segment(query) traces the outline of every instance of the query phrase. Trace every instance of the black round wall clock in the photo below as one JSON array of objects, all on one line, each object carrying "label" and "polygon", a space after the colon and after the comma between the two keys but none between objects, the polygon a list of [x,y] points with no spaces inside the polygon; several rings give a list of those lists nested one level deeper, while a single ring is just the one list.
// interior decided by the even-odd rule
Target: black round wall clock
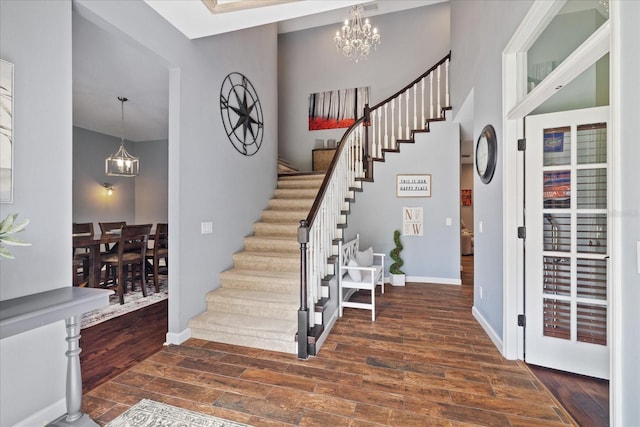
[{"label": "black round wall clock", "polygon": [[495,130],[492,125],[486,125],[483,129],[476,143],[475,157],[476,171],[483,183],[487,184],[492,180],[495,170],[497,159],[497,143]]},{"label": "black round wall clock", "polygon": [[225,77],[220,90],[220,105],[223,124],[228,138],[237,151],[246,156],[251,156],[259,150],[263,140],[263,116],[260,102],[256,90],[248,79],[243,75],[237,72],[232,72]]}]

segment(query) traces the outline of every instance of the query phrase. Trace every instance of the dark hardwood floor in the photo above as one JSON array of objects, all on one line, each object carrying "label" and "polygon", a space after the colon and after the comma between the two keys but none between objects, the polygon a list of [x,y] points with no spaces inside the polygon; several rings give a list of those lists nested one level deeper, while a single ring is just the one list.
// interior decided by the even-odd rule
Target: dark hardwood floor
[{"label": "dark hardwood floor", "polygon": [[[527,365],[534,375],[544,384],[576,421],[580,426],[589,427],[609,426],[609,381],[573,374],[532,365]],[[464,286],[473,284],[474,256],[461,256],[461,263],[463,267],[462,276]]]},{"label": "dark hardwood floor", "polygon": [[126,314],[88,328],[81,330],[80,347],[82,351],[80,355],[83,380],[83,392],[85,393],[116,376],[162,349],[168,327],[168,301],[166,300]]},{"label": "dark hardwood floor", "polygon": [[[608,425],[608,403],[602,401],[602,383],[576,381],[575,376],[563,377],[552,371],[537,378],[525,363],[504,360],[470,313],[473,296],[473,256],[461,258],[463,286],[411,284],[396,288],[387,285],[385,295],[377,295],[377,320],[373,324],[367,311],[346,308],[317,357],[301,362],[295,356],[192,339],[178,346],[163,346],[167,329],[167,302],[159,303],[82,331],[83,409],[103,426],[143,397],[257,426],[290,425],[339,425],[362,426],[387,425],[466,425],[556,426],[565,425],[597,426]],[[591,400],[594,394],[600,394],[599,400]]]}]

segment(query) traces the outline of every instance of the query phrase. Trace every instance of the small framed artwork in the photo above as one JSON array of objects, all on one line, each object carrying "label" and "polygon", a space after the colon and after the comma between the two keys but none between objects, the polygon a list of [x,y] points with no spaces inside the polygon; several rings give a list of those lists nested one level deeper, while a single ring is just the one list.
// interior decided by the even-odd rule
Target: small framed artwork
[{"label": "small framed artwork", "polygon": [[431,197],[431,174],[398,174],[396,177],[396,197]]},{"label": "small framed artwork", "polygon": [[470,189],[462,189],[461,192],[461,206],[463,207],[467,206],[472,206],[472,190]]},{"label": "small framed artwork", "polygon": [[13,200],[13,151],[13,94],[14,68],[13,64],[0,59],[0,203],[11,203]]}]

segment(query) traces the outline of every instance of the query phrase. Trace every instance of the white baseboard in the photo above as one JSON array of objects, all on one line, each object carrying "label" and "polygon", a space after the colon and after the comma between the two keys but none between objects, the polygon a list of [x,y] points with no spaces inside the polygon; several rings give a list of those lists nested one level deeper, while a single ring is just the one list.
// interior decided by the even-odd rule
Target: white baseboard
[{"label": "white baseboard", "polygon": [[47,407],[42,409],[19,422],[13,425],[13,427],[23,427],[42,426],[47,425],[67,413],[66,403],[66,399],[64,398]]},{"label": "white baseboard", "polygon": [[502,355],[503,347],[502,338],[498,336],[498,335],[488,322],[477,309],[474,304],[472,309],[472,313],[474,317],[479,323],[484,330],[497,348]]},{"label": "white baseboard", "polygon": [[190,328],[187,328],[181,332],[177,333],[167,332],[166,337],[166,341],[165,345],[168,344],[173,344],[178,345],[184,342],[190,338],[191,336],[191,332]]},{"label": "white baseboard", "polygon": [[[461,279],[443,278],[432,277],[412,276],[406,276],[406,282],[418,283],[435,284],[459,285],[463,284],[462,283]],[[390,284],[390,277],[384,277],[385,284]]]}]

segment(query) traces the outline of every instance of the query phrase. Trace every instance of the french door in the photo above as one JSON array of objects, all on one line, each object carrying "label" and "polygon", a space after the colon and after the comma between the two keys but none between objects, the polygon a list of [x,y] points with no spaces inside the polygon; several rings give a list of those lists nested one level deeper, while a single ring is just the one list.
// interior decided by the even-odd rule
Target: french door
[{"label": "french door", "polygon": [[525,340],[525,359],[528,363],[605,379],[609,379],[609,297],[608,274],[609,222],[608,135],[609,107],[598,107],[587,109],[530,116],[526,118],[525,203],[526,212],[525,269],[525,307],[526,317]]}]

